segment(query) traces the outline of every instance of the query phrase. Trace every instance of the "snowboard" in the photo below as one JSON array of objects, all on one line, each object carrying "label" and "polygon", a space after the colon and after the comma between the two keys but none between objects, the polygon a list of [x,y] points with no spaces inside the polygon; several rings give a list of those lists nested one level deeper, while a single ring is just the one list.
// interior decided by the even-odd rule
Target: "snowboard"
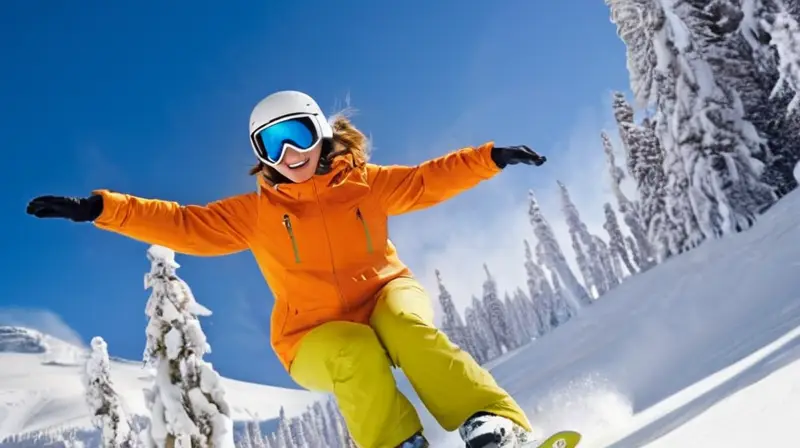
[{"label": "snowboard", "polygon": [[572,448],[576,447],[581,439],[581,434],[575,431],[566,430],[564,431],[560,431],[553,434],[543,441],[534,441],[521,444],[519,448]]}]

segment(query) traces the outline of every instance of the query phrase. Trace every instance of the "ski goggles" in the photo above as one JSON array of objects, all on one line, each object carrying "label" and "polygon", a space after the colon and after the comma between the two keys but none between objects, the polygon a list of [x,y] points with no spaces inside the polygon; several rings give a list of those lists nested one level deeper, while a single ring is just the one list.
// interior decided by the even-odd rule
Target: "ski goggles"
[{"label": "ski goggles", "polygon": [[273,166],[280,164],[288,148],[301,153],[310,151],[316,148],[321,139],[321,133],[316,119],[309,115],[295,115],[271,122],[253,132],[250,137],[255,153],[259,160],[268,165]]}]

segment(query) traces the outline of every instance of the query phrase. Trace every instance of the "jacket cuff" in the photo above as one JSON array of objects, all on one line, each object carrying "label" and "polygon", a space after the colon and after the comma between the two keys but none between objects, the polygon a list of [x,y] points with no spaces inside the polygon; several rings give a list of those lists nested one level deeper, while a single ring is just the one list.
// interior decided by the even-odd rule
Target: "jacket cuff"
[{"label": "jacket cuff", "polygon": [[127,195],[122,194],[103,189],[91,191],[93,195],[97,195],[102,197],[103,205],[102,213],[92,222],[98,227],[104,229],[113,229],[122,227],[126,219],[125,206],[127,202]]},{"label": "jacket cuff", "polygon": [[492,151],[494,147],[494,141],[489,141],[473,149],[478,153],[481,170],[478,174],[482,177],[488,179],[501,172],[502,168],[498,167],[492,157]]}]

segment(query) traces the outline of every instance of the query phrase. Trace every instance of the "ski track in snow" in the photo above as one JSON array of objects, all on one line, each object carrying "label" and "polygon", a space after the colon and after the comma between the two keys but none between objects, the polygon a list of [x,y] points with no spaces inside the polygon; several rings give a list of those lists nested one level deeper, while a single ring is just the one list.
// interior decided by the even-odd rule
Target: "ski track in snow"
[{"label": "ski track in snow", "polygon": [[[516,397],[540,435],[567,428],[584,434],[581,448],[748,446],[766,444],[782,446],[799,432],[794,422],[800,413],[800,278],[800,190],[781,199],[750,231],[713,241],[631,278],[551,334],[489,365],[498,382]],[[63,355],[60,364],[46,363],[49,355],[0,352],[0,440],[9,435],[65,427],[90,427],[81,381],[82,359],[79,352],[48,342],[48,349]],[[258,413],[260,420],[275,418],[282,404],[291,418],[323,395],[223,379],[237,421]],[[150,385],[149,376],[139,363],[112,361],[111,375],[126,407],[146,416],[141,389]],[[405,378],[397,372],[401,388],[417,406],[434,447],[463,447],[456,432],[444,432],[424,409]]]}]

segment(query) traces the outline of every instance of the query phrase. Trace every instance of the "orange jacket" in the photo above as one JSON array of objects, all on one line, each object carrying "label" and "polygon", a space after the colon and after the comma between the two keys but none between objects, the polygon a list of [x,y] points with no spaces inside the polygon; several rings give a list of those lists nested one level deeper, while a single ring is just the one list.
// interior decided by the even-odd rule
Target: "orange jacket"
[{"label": "orange jacket", "polygon": [[103,190],[93,192],[103,196],[104,210],[94,225],[147,243],[161,245],[182,253],[200,256],[226,255],[249,249],[253,254],[275,298],[271,319],[271,344],[287,371],[296,352],[297,343],[307,331],[324,322],[342,320],[367,323],[374,306],[376,294],[388,281],[401,276],[411,276],[411,272],[399,259],[387,231],[387,217],[426,208],[453,197],[501,171],[491,159],[492,141],[477,148],[464,148],[414,167],[367,165],[355,170],[348,156],[335,159],[331,173],[315,176],[305,183],[269,185],[260,175],[258,191],[227,198],[202,206],[182,206],[174,202],[141,198]]}]

